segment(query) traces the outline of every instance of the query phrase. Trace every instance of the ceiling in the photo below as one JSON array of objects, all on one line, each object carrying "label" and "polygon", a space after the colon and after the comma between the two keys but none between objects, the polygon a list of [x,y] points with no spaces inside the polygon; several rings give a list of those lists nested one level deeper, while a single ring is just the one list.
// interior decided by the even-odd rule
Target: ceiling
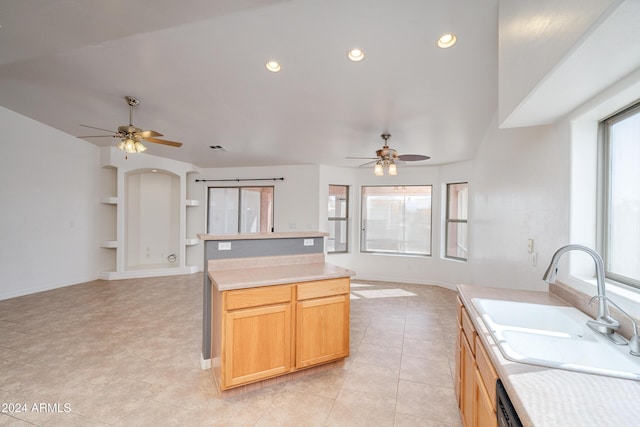
[{"label": "ceiling", "polygon": [[[348,156],[370,157],[383,144],[380,135],[384,130],[392,134],[389,144],[401,154],[426,154],[433,159],[413,164],[441,164],[471,159],[497,110],[498,82],[498,0],[401,0],[372,2],[367,0],[186,0],[179,2],[168,0],[9,0],[0,2],[0,105],[75,136],[102,134],[79,126],[83,124],[112,130],[129,122],[126,94],[141,99],[134,112],[133,125],[162,132],[165,139],[183,142],[182,149],[149,144],[147,153],[209,167],[315,164],[356,167],[364,161],[344,159]],[[436,47],[437,38],[448,31],[456,34],[459,42],[449,50]],[[347,51],[355,46],[365,51],[366,59],[357,63],[347,60]],[[78,139],[78,144],[112,145],[116,141],[111,138]],[[283,64],[281,73],[269,73],[263,64],[272,58]],[[228,151],[213,151],[210,145],[221,145]]]}]

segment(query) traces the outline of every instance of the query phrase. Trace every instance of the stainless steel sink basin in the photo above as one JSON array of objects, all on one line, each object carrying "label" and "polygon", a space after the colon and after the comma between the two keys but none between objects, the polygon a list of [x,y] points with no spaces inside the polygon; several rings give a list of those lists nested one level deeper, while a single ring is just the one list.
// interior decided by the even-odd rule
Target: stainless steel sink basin
[{"label": "stainless steel sink basin", "polygon": [[489,299],[473,298],[472,302],[481,315],[484,322],[505,358],[517,362],[628,379],[640,380],[640,357],[630,355],[628,346],[615,344],[586,326],[586,321],[591,318],[573,307],[545,305]]}]

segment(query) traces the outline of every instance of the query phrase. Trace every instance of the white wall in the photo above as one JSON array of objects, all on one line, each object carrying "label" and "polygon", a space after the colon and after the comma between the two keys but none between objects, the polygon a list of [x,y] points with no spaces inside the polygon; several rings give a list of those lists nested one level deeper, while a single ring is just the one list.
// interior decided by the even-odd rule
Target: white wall
[{"label": "white wall", "polygon": [[[547,290],[547,285],[541,278],[552,255],[558,247],[568,242],[569,230],[569,136],[566,124],[514,129],[499,129],[495,118],[473,161],[473,180],[470,186],[470,251],[471,283],[478,285],[523,289]],[[527,251],[528,238],[534,239],[534,250],[538,256],[536,266]]]},{"label": "white wall", "polygon": [[97,277],[97,259],[99,255],[99,246],[96,234],[100,225],[95,220],[99,207],[98,185],[101,178],[100,172],[99,151],[96,146],[63,133],[4,108],[0,106],[0,127],[2,131],[0,162],[0,198],[2,205],[0,212],[0,300],[62,286],[93,280]]},{"label": "white wall", "polygon": [[179,178],[174,174],[159,172],[133,172],[128,174],[127,197],[126,209],[127,239],[126,252],[127,266],[158,265],[171,265],[166,258],[171,254],[179,255],[181,239],[179,226],[180,222],[180,197]]}]

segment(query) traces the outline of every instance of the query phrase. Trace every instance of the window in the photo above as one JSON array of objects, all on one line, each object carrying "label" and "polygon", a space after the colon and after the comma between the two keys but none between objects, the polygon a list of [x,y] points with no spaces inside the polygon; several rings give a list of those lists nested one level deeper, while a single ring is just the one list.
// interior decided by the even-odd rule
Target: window
[{"label": "window", "polygon": [[329,234],[327,241],[327,253],[344,253],[348,252],[348,220],[349,214],[348,210],[349,200],[349,190],[348,186],[338,185],[329,185],[328,208]]},{"label": "window", "polygon": [[207,234],[215,234],[254,233],[269,232],[273,231],[273,201],[274,187],[208,187],[208,203]]},{"label": "window", "polygon": [[468,183],[457,183],[447,184],[446,189],[446,208],[445,251],[445,257],[454,259],[463,260],[467,260],[467,231],[468,209]]},{"label": "window", "polygon": [[362,186],[362,220],[361,251],[414,255],[431,255],[431,204],[432,186]]},{"label": "window", "polygon": [[606,269],[606,277],[633,286],[640,287],[640,228],[640,150],[640,103],[605,120],[601,124],[604,141],[604,186],[604,205],[602,222],[602,246]]}]

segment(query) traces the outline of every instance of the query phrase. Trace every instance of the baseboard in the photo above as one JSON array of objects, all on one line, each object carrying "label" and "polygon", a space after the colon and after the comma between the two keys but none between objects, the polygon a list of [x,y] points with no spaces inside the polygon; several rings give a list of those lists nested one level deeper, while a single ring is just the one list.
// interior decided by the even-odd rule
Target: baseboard
[{"label": "baseboard", "polygon": [[93,281],[97,279],[97,277],[92,277],[94,278],[80,279],[76,280],[50,284],[44,284],[43,286],[33,287],[22,289],[18,289],[7,292],[0,292],[0,300],[4,300],[37,293],[79,284]]},{"label": "baseboard", "polygon": [[100,272],[99,278],[103,280],[116,280],[142,278],[157,277],[179,275],[184,275],[196,273],[200,270],[198,266],[187,266],[185,267],[166,268],[146,269],[141,269],[119,272]]},{"label": "baseboard", "polygon": [[207,370],[211,368],[211,359],[204,359],[202,354],[201,353],[200,361],[201,369],[203,370]]}]

